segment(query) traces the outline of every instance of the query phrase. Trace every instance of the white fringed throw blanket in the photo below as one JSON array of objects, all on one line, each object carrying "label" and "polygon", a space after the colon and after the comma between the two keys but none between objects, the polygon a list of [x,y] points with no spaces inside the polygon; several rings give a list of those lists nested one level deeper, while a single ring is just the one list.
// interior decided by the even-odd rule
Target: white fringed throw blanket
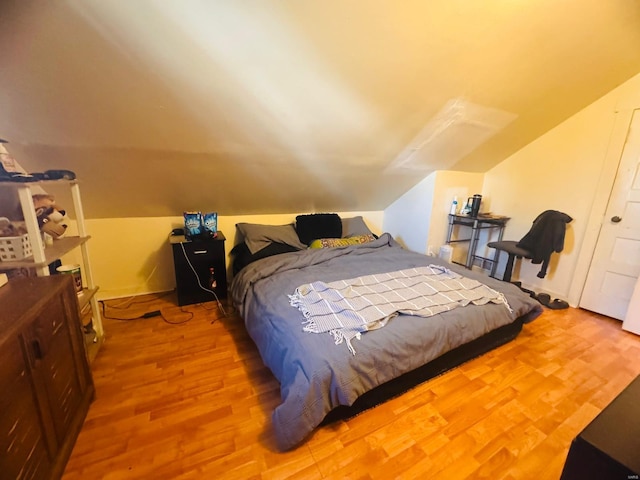
[{"label": "white fringed throw blanket", "polygon": [[320,281],[302,285],[296,289],[293,295],[289,295],[290,304],[300,310],[305,316],[304,331],[315,333],[329,332],[335,339],[336,345],[346,341],[349,350],[355,355],[351,341],[354,337],[360,339],[360,333],[384,326],[389,319],[401,313],[403,314],[427,317],[462,306],[471,304],[482,305],[489,303],[503,304],[511,311],[504,295],[475,280],[462,276],[442,266],[431,265],[386,273],[370,275],[327,283]]}]

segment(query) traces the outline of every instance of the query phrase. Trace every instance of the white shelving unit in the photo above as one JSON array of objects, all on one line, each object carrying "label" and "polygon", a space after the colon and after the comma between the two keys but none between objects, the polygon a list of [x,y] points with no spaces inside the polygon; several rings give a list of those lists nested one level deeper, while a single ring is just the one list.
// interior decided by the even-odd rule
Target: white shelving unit
[{"label": "white shelving unit", "polygon": [[[86,285],[81,294],[77,295],[81,312],[89,303],[91,307],[92,320],[96,335],[95,348],[89,347],[89,354],[92,359],[103,340],[104,333],[98,301],[95,295],[98,289],[94,282],[87,243],[91,236],[87,235],[78,181],[60,180],[47,181],[22,183],[14,182],[0,182],[0,187],[13,188],[17,190],[26,225],[27,231],[33,252],[32,256],[21,260],[9,261],[0,261],[0,272],[18,268],[34,268],[38,276],[45,276],[50,275],[48,265],[76,248],[80,247],[83,263],[82,276]],[[65,236],[54,241],[52,245],[44,245],[40,231],[32,198],[33,194],[32,189],[36,185],[46,189],[46,184],[69,184],[78,232],[78,236]]]}]

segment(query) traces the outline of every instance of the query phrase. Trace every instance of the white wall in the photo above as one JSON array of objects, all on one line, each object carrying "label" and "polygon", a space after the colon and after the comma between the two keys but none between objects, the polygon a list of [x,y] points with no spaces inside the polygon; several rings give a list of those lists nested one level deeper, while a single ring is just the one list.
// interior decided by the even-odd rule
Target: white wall
[{"label": "white wall", "polygon": [[391,234],[401,245],[410,250],[421,253],[427,253],[427,240],[430,226],[431,214],[436,174],[432,173],[394,202],[384,210],[383,230]]},{"label": "white wall", "polygon": [[[91,239],[88,244],[95,283],[100,287],[98,294],[100,299],[171,290],[175,287],[175,280],[172,253],[168,238],[172,229],[183,226],[183,217],[147,217],[141,218],[102,219],[85,220]],[[275,214],[277,215],[220,216],[218,227],[226,237],[227,266],[229,266],[229,253],[235,242],[235,224],[242,222],[278,225],[294,222],[296,214]],[[383,212],[338,212],[342,218],[362,215],[369,228],[376,234],[380,234],[382,229]],[[78,252],[74,252],[62,258],[64,262],[82,263]],[[74,234],[74,226],[71,225],[69,232]]]},{"label": "white wall", "polygon": [[[625,139],[626,132],[633,108],[640,108],[640,75],[637,75],[522,149],[483,175],[458,172],[437,172],[432,174],[384,210],[384,230],[390,232],[407,248],[424,254],[431,244],[437,249],[446,239],[446,218],[453,196],[457,195],[460,202],[476,192],[483,195],[482,210],[512,217],[505,231],[505,239],[520,239],[530,228],[537,215],[547,209],[561,210],[575,219],[567,228],[564,252],[554,255],[547,275],[543,280],[537,277],[540,267],[529,262],[517,262],[513,280],[521,280],[525,286],[537,292],[546,292],[555,297],[568,300],[574,306],[578,305]],[[457,244],[454,259],[463,260],[466,248]],[[481,238],[479,255],[491,256],[494,251],[483,247]],[[497,271],[500,276],[506,259],[505,255]]]},{"label": "white wall", "polygon": [[[436,255],[440,246],[445,244],[448,225],[447,217],[453,200],[456,196],[461,207],[468,197],[481,192],[483,181],[483,174],[475,173],[448,171],[439,171],[431,174],[397,200],[384,211],[384,231],[391,233],[406,249],[426,254],[430,246]],[[454,260],[463,261],[466,256],[466,245],[459,244],[454,247]]]},{"label": "white wall", "polygon": [[[431,223],[428,238],[429,245],[434,245],[436,254],[439,246],[445,244],[448,228],[448,216],[453,198],[457,196],[459,209],[466,204],[467,198],[475,194],[482,193],[482,187],[484,175],[480,173],[474,173],[451,171],[437,171],[436,178]],[[453,260],[461,263],[465,262],[468,249],[468,242],[451,244],[454,250]],[[468,228],[454,227],[454,238],[468,238],[469,233]],[[488,204],[483,197],[481,211],[488,211]]]},{"label": "white wall", "polygon": [[561,210],[575,219],[567,228],[564,251],[560,254],[553,254],[551,266],[546,278],[540,279],[536,276],[541,266],[522,261],[515,277],[532,290],[547,292],[555,297],[566,299],[573,305],[578,304],[615,173],[624,142],[631,106],[640,107],[640,74],[606,95],[542,136],[486,173],[483,193],[491,198],[492,210],[512,217],[505,231],[505,239],[520,239],[529,229],[536,216],[546,209]]}]

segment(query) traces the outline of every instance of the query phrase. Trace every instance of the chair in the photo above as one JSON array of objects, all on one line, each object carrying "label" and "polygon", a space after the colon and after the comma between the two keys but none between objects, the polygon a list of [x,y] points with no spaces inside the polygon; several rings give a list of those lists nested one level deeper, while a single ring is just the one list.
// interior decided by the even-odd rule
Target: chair
[{"label": "chair", "polygon": [[502,280],[510,283],[516,258],[523,258],[530,259],[533,264],[542,264],[541,269],[537,275],[540,279],[545,277],[552,252],[561,252],[564,247],[564,241],[566,225],[573,220],[568,214],[554,210],[546,210],[536,217],[529,232],[519,241],[507,240],[489,242],[487,246],[496,250],[492,264],[492,268],[490,276],[495,278],[496,271],[500,254],[503,250],[509,255]]},{"label": "chair", "polygon": [[494,278],[498,264],[500,253],[503,251],[508,253],[508,258],[503,275],[502,281],[511,282],[514,264],[516,258],[521,258],[532,259],[532,254],[527,250],[517,247],[518,241],[505,240],[503,241],[491,242],[487,244],[488,247],[496,249],[496,253],[494,257],[490,276]]}]

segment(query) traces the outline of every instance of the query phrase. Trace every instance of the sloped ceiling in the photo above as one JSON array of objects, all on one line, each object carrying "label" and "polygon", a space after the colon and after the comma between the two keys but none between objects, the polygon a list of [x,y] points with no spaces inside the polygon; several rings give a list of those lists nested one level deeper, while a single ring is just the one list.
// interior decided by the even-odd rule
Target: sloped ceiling
[{"label": "sloped ceiling", "polygon": [[[86,215],[90,218],[180,215],[185,210],[217,211],[222,215],[316,211],[382,210],[436,168],[483,172],[640,71],[640,1],[632,0],[585,1],[581,0],[387,0],[257,0],[253,1],[153,0],[3,0],[0,5],[0,136],[10,141],[8,149],[28,171],[69,168],[81,178]],[[461,159],[445,159],[416,149],[418,168],[393,168],[394,162],[431,120],[453,98],[511,114],[515,120]]]}]

